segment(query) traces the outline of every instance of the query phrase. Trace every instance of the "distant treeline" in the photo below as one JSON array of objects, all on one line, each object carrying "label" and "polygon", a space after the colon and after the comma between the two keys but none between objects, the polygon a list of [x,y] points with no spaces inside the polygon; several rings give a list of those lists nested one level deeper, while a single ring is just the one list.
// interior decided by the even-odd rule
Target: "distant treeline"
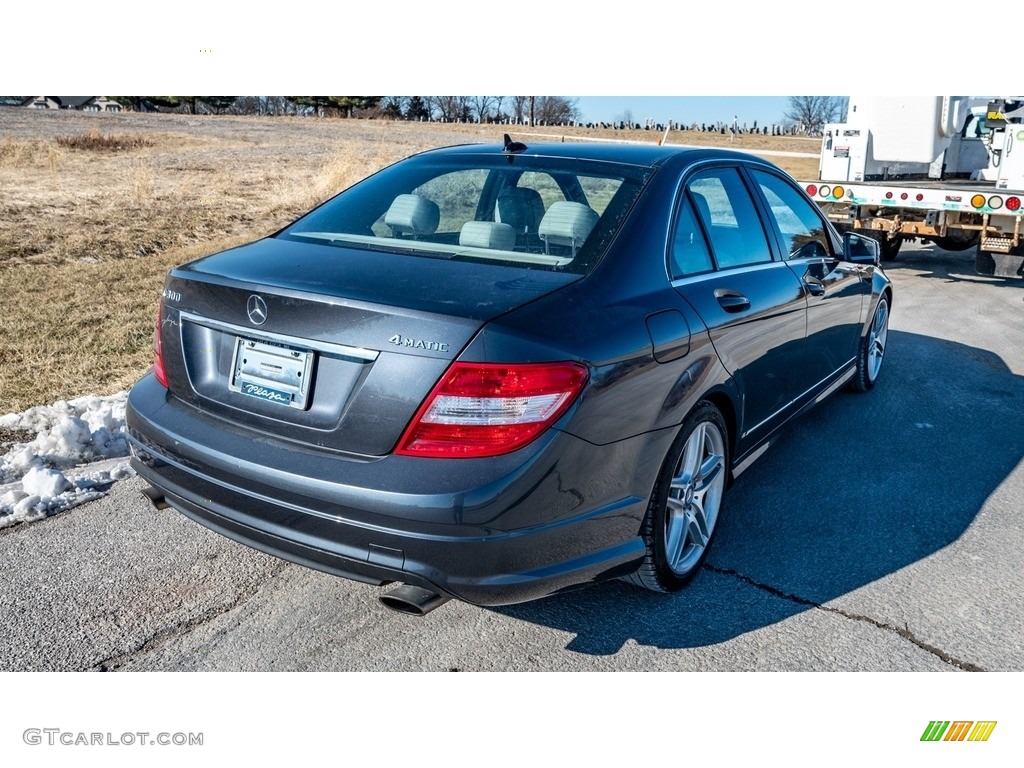
[{"label": "distant treeline", "polygon": [[812,96],[790,97],[788,109],[777,123],[766,126],[740,124],[738,120],[699,123],[671,120],[663,125],[647,119],[643,124],[636,122],[628,109],[609,123],[583,123],[576,98],[556,96],[109,96],[125,107],[137,111],[177,112],[192,114],[282,115],[448,122],[459,123],[506,123],[522,125],[584,125],[592,127],[663,130],[667,127],[676,129],[720,132],[777,134],[802,133],[820,134],[825,123],[841,120],[845,117],[847,99],[831,96]]},{"label": "distant treeline", "polygon": [[446,122],[562,124],[580,120],[580,113],[575,99],[555,96],[109,96],[130,110],[188,113],[192,114],[289,115],[312,115],[324,117],[367,118]]}]

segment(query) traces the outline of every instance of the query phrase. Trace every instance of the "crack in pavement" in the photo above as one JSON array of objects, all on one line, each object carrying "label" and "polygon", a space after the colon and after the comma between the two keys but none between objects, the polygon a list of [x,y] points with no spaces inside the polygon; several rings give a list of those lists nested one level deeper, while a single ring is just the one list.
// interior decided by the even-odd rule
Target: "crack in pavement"
[{"label": "crack in pavement", "polygon": [[880,629],[894,633],[921,649],[953,667],[970,672],[985,672],[984,668],[958,659],[916,637],[906,625],[901,628],[865,615],[850,613],[841,609],[824,605],[800,596],[784,592],[777,588],[757,581],[732,569],[718,567],[705,563],[703,567],[714,573],[733,577],[760,590],[794,603],[837,615],[850,620],[866,623]]},{"label": "crack in pavement", "polygon": [[290,566],[289,562],[281,561],[269,574],[265,580],[248,591],[240,593],[231,603],[222,607],[209,609],[200,615],[182,623],[176,624],[159,631],[132,649],[109,657],[92,665],[88,670],[101,672],[116,671],[126,664],[139,658],[148,653],[159,650],[175,640],[186,636],[199,627],[219,617],[227,614],[253,599],[272,581]]}]

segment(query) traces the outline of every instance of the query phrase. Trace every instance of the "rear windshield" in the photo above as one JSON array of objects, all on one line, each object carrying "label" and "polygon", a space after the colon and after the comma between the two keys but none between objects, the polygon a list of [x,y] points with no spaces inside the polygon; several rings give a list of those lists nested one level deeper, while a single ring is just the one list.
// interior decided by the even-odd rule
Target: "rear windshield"
[{"label": "rear windshield", "polygon": [[528,268],[585,273],[599,260],[651,172],[647,169],[612,163],[529,156],[428,154],[404,160],[347,189],[277,235],[284,238],[330,244],[342,247],[406,253],[425,257],[461,260],[482,260]]}]

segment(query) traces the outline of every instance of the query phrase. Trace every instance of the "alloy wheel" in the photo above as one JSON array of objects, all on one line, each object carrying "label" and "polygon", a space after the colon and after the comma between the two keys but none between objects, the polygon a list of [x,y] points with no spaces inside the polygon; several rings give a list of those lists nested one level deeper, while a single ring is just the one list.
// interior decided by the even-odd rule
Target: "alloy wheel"
[{"label": "alloy wheel", "polygon": [[687,440],[670,483],[665,520],[665,555],[668,566],[677,575],[681,576],[692,570],[699,562],[714,530],[723,496],[726,476],[724,465],[725,452],[723,435],[716,424],[705,421],[698,424]]}]

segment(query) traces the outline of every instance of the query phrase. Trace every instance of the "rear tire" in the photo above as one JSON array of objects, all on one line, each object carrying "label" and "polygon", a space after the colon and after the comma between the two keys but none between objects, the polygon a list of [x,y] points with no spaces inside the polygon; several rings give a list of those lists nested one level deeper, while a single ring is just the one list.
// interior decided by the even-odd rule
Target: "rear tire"
[{"label": "rear tire", "polygon": [[709,401],[700,401],[685,419],[678,436],[670,449],[657,479],[641,529],[641,535],[647,547],[647,553],[639,569],[625,578],[629,582],[652,591],[665,593],[679,590],[695,577],[706,557],[719,520],[726,488],[729,463],[727,427],[720,411]]}]

